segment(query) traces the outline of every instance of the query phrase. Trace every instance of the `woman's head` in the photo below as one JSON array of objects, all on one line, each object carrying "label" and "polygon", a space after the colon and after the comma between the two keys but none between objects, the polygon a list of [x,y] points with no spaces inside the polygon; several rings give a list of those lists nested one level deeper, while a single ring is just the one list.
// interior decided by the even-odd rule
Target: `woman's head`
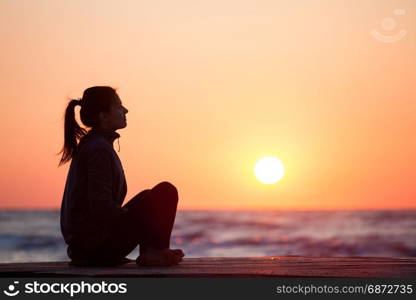
[{"label": "woman's head", "polygon": [[85,126],[96,129],[105,129],[116,130],[126,127],[126,119],[125,115],[129,111],[122,105],[121,101],[114,88],[107,86],[95,86],[85,90],[81,99],[77,100],[73,99],[68,104],[65,112],[64,131],[64,148],[58,153],[63,153],[59,166],[72,159],[77,149],[77,139],[81,139],[87,132],[85,129],[80,127],[76,121],[75,116],[75,106],[80,105],[80,119]]},{"label": "woman's head", "polygon": [[80,112],[80,119],[85,126],[93,128],[99,128],[117,130],[126,127],[125,118],[125,114],[129,111],[123,107],[120,99],[116,92],[116,90],[111,87],[103,86],[90,87],[84,91],[83,96],[79,103],[81,107]]}]

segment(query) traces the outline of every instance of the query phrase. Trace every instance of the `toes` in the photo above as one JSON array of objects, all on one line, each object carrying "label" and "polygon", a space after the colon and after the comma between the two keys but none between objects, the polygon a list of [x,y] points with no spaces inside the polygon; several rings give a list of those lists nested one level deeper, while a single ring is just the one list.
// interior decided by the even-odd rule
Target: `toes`
[{"label": "toes", "polygon": [[181,256],[177,254],[174,251],[170,250],[169,250],[164,253],[164,254],[167,260],[171,262],[171,264],[177,265],[175,264],[177,264],[182,260],[182,256]]},{"label": "toes", "polygon": [[139,265],[146,266],[170,266],[179,264],[180,261],[182,261],[183,253],[179,248],[180,252],[178,251],[174,251],[170,249],[167,249],[163,250],[157,251],[150,253],[142,254],[136,259],[136,263]]},{"label": "toes", "polygon": [[172,249],[171,251],[176,255],[182,257],[186,256],[185,255],[183,251],[181,250],[183,249]]}]

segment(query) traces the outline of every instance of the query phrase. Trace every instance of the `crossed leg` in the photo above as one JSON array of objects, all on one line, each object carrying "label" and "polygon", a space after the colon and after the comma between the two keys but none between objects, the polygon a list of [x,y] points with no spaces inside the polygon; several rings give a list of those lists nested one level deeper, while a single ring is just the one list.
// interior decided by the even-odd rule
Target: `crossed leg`
[{"label": "crossed leg", "polygon": [[112,228],[110,236],[105,240],[100,248],[93,256],[91,264],[96,265],[115,265],[128,261],[122,260],[140,244],[140,255],[136,261],[140,265],[173,265],[179,263],[184,255],[182,250],[178,249],[169,249],[171,234],[175,220],[178,200],[178,192],[174,185],[168,182],[162,182],[150,189],[144,190],[135,196],[127,203],[123,206],[128,210],[127,216]]}]

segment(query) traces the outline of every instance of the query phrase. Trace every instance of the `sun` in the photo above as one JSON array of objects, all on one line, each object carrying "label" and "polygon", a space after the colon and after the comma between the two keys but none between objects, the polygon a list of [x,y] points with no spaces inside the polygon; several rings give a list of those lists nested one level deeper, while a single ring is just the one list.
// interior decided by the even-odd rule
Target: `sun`
[{"label": "sun", "polygon": [[259,181],[266,184],[273,184],[279,181],[283,177],[284,173],[284,167],[281,161],[274,157],[263,157],[256,162],[254,170],[254,174]]}]

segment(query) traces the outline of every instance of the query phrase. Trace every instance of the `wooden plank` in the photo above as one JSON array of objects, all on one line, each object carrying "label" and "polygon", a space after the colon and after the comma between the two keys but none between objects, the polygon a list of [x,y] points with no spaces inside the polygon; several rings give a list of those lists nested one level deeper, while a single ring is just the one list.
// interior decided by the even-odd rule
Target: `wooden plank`
[{"label": "wooden plank", "polygon": [[368,257],[314,257],[292,256],[281,257],[272,256],[270,257],[229,257],[207,258],[185,258],[179,265],[170,267],[146,267],[138,266],[133,262],[124,265],[113,267],[79,267],[69,266],[68,262],[18,263],[12,263],[0,264],[0,277],[356,277],[360,278],[373,277],[390,277],[394,278],[403,277],[416,277],[416,258],[390,258]]}]

